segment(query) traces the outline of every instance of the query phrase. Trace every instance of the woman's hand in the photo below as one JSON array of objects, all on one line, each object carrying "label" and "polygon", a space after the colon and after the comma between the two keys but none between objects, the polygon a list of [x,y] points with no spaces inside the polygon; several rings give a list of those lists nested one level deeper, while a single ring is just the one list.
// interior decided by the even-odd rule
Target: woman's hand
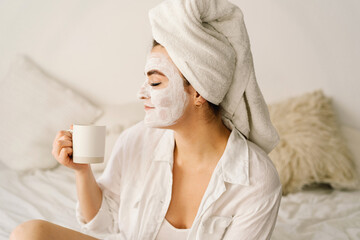
[{"label": "woman's hand", "polygon": [[[90,169],[90,165],[88,164],[82,164],[74,163],[72,158],[73,148],[72,137],[72,133],[68,131],[64,130],[60,130],[57,134],[54,140],[53,145],[52,154],[59,163],[65,166],[80,172],[85,171]],[[71,125],[69,129],[73,129],[73,125]]]}]

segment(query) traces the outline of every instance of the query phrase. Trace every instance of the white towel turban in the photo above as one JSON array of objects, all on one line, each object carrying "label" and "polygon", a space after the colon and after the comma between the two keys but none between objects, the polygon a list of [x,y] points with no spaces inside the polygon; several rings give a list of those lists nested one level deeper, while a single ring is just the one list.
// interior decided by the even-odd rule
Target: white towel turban
[{"label": "white towel turban", "polygon": [[226,0],[166,0],[149,11],[149,15],[153,38],[164,47],[175,64],[198,93],[208,101],[221,106],[224,122],[231,130],[234,126],[251,141],[255,143],[268,153],[275,147],[280,139],[270,120],[267,106],[256,81],[249,39],[241,10],[236,6]]}]

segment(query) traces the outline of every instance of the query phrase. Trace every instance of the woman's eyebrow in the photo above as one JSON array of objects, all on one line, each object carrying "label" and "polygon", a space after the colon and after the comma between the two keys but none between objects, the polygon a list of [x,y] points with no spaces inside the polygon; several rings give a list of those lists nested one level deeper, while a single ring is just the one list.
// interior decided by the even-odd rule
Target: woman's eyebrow
[{"label": "woman's eyebrow", "polygon": [[165,76],[163,73],[157,70],[151,70],[146,73],[147,76],[151,76],[151,75],[155,74],[163,76]]}]

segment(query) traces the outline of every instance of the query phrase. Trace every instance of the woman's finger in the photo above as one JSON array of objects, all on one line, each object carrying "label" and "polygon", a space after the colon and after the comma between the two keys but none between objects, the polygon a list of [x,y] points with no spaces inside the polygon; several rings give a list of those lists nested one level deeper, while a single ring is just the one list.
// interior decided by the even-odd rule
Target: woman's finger
[{"label": "woman's finger", "polygon": [[63,130],[62,130],[58,132],[55,139],[59,139],[60,137],[65,136],[72,137],[72,135],[69,131]]},{"label": "woman's finger", "polygon": [[68,140],[58,140],[54,142],[53,149],[53,156],[55,153],[55,157],[58,156],[60,156],[60,152],[65,146],[65,148],[68,147],[72,147],[72,141]]},{"label": "woman's finger", "polygon": [[65,147],[72,147],[73,144],[71,140],[59,140],[60,144],[60,145],[62,148]]},{"label": "woman's finger", "polygon": [[58,140],[62,140],[71,141],[72,143],[72,137],[66,136],[68,135],[64,135],[57,139]]},{"label": "woman's finger", "polygon": [[59,154],[59,159],[63,165],[69,165],[71,161],[70,156],[71,156],[73,151],[72,148],[68,147],[63,147],[65,148],[62,148]]}]

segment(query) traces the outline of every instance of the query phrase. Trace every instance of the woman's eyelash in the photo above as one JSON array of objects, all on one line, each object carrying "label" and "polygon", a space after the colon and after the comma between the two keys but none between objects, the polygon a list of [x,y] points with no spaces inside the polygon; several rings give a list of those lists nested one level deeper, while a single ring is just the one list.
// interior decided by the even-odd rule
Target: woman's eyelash
[{"label": "woman's eyelash", "polygon": [[157,86],[161,84],[161,82],[157,82],[159,83],[151,83],[150,86]]}]

